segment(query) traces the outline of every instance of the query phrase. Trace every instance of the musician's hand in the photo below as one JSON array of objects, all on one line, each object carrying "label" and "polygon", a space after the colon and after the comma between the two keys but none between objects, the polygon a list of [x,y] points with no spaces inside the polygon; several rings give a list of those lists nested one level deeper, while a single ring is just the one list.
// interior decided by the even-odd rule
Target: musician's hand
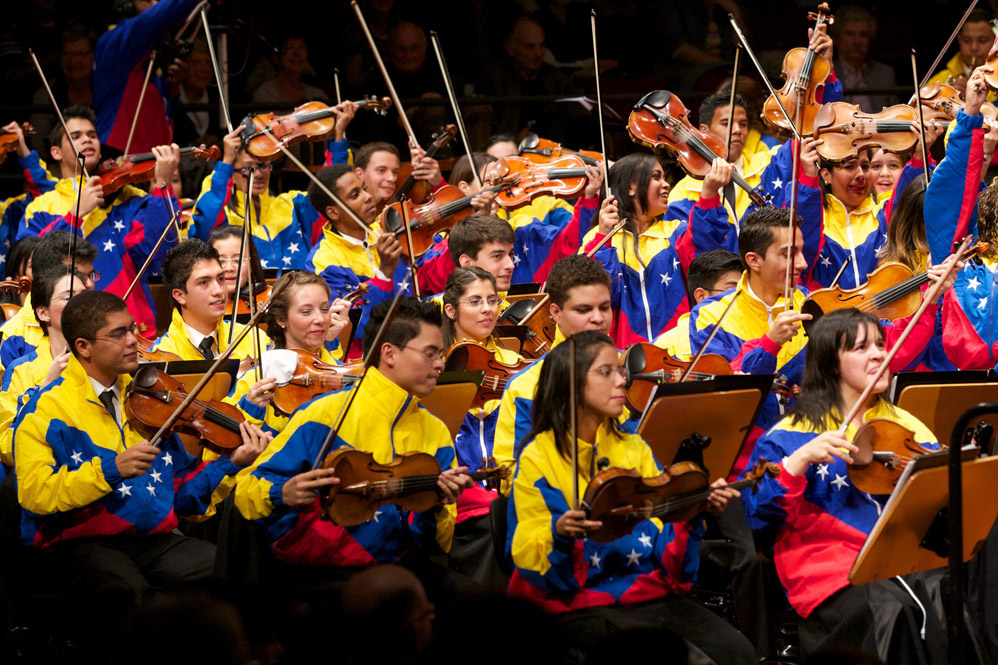
[{"label": "musician's hand", "polygon": [[[981,107],[986,100],[989,88],[985,78],[985,74],[993,73],[993,69],[986,65],[982,65],[974,70],[969,80],[965,82],[965,92],[962,93],[966,100],[964,108],[964,113],[968,115],[979,115]],[[953,86],[957,87],[954,81]]]},{"label": "musician's hand", "polygon": [[188,70],[188,65],[186,60],[179,58],[174,58],[174,62],[168,66],[165,79],[172,85],[175,85],[185,80]]},{"label": "musician's hand", "polygon": [[598,233],[604,236],[608,235],[619,223],[618,207],[614,196],[611,193],[608,198],[603,201],[600,208],[598,222]]},{"label": "musician's hand", "polygon": [[61,376],[68,364],[69,358],[71,354],[68,349],[54,358],[53,362],[39,387],[44,388]]},{"label": "musician's hand", "polygon": [[817,178],[819,174],[820,166],[819,156],[816,147],[824,143],[824,139],[816,139],[811,136],[805,136],[801,144],[801,152],[800,157],[801,167],[804,173],[813,178]]},{"label": "musician's hand", "polygon": [[589,199],[598,197],[603,184],[604,176],[604,165],[601,163],[596,166],[586,165],[587,181],[583,198]]},{"label": "musician's hand", "polygon": [[774,320],[771,329],[765,334],[776,344],[781,346],[795,337],[801,329],[801,321],[811,320],[813,316],[792,310],[786,310],[778,314]]},{"label": "musician's hand", "polygon": [[411,163],[413,167],[412,174],[414,179],[428,181],[431,187],[435,188],[444,180],[438,162],[432,158],[426,157],[426,152],[421,147],[415,148],[410,144],[410,149]]},{"label": "musician's hand", "polygon": [[146,473],[151,467],[156,458],[162,450],[151,445],[144,440],[138,444],[127,449],[115,457],[115,464],[121,478],[126,479],[138,477]]},{"label": "musician's hand", "polygon": [[797,476],[803,475],[809,465],[816,463],[832,463],[836,457],[851,464],[853,460],[850,454],[858,452],[858,448],[847,440],[845,436],[837,431],[829,431],[821,434],[806,444],[800,447],[783,461],[784,468],[791,474]]},{"label": "musician's hand", "polygon": [[399,259],[402,253],[402,247],[398,240],[393,233],[385,232],[380,235],[376,242],[375,248],[380,257],[379,269],[388,279],[392,279],[392,276],[398,265]]},{"label": "musician's hand", "polygon": [[495,214],[497,206],[496,200],[497,192],[487,191],[481,191],[475,194],[471,200],[471,206],[474,211],[487,214]]},{"label": "musician's hand", "polygon": [[448,469],[442,472],[438,479],[438,485],[443,493],[444,497],[443,503],[446,505],[456,503],[459,497],[463,491],[472,487],[473,483],[471,478],[467,473],[467,467],[464,466]]},{"label": "musician's hand", "polygon": [[700,198],[707,199],[718,197],[721,189],[731,182],[734,166],[720,157],[715,157],[711,165],[710,170],[704,178]]},{"label": "musician's hand", "polygon": [[21,158],[27,157],[30,153],[30,151],[26,144],[22,127],[16,122],[12,122],[2,127],[3,131],[10,134],[15,134],[17,137],[18,143],[16,151],[18,156]]},{"label": "musician's hand", "polygon": [[727,482],[723,479],[718,479],[711,484],[711,487],[717,488],[708,495],[708,512],[718,514],[724,511],[730,499],[740,496],[740,492],[727,486]]},{"label": "musician's hand", "polygon": [[813,28],[809,28],[808,33],[809,43],[815,52],[831,61],[833,58],[833,40],[827,33],[827,23],[820,25],[816,33]]},{"label": "musician's hand", "polygon": [[86,216],[91,212],[104,204],[104,200],[103,191],[100,178],[96,176],[91,176],[86,182],[81,193],[79,205],[79,214],[81,218]]},{"label": "musician's hand", "polygon": [[[941,264],[929,268],[927,272],[929,279],[935,283],[939,280],[952,262],[956,260],[957,256],[953,255]],[[956,280],[960,271],[965,267],[965,263],[960,261],[944,282],[939,293],[940,297],[944,294],[952,287]]]},{"label": "musician's hand", "polygon": [[273,400],[273,392],[276,386],[277,382],[276,378],[268,377],[261,380],[253,384],[249,389],[246,395],[247,399],[256,406],[265,407]]},{"label": "musician's hand", "polygon": [[603,523],[600,521],[595,521],[587,520],[585,512],[580,510],[569,510],[564,513],[556,520],[555,527],[556,534],[564,538],[581,538],[586,536],[590,532],[602,527]]},{"label": "musician's hand", "polygon": [[180,147],[175,143],[170,145],[156,146],[152,148],[152,152],[156,159],[156,163],[153,182],[153,186],[164,188],[170,185],[173,181],[173,177],[178,168],[180,160]]},{"label": "musician's hand", "polygon": [[318,496],[320,488],[336,486],[340,481],[334,474],[334,468],[320,468],[299,474],[286,481],[282,487],[281,494],[282,501],[285,505],[296,509],[310,506]]},{"label": "musician's hand", "polygon": [[338,142],[344,139],[346,129],[354,117],[359,107],[355,102],[347,100],[335,106],[331,109],[336,119],[334,127],[334,140]]},{"label": "musician's hand", "polygon": [[222,139],[223,147],[223,153],[222,162],[229,165],[234,165],[235,160],[242,145],[241,132],[245,129],[245,125],[241,124],[228,134]]},{"label": "musician's hand", "polygon": [[349,312],[352,306],[351,302],[341,298],[336,298],[330,307],[331,322],[326,334],[326,340],[331,341],[336,340],[341,332],[350,323],[349,318]]},{"label": "musician's hand", "polygon": [[247,421],[241,421],[240,426],[240,433],[243,443],[231,453],[230,459],[237,467],[244,467],[253,463],[256,459],[267,447],[273,438],[273,434],[264,432],[257,426]]}]

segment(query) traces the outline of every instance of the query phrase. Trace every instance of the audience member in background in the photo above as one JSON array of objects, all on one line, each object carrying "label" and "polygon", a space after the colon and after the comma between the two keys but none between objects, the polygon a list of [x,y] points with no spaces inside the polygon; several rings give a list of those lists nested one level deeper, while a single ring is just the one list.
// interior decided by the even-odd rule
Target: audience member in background
[{"label": "audience member in background", "polygon": [[[92,27],[76,24],[71,24],[62,30],[59,60],[60,72],[49,82],[58,105],[62,108],[74,105],[93,106],[93,94],[94,46],[96,38]],[[35,135],[29,139],[30,146],[40,153],[45,149],[45,139],[58,119],[50,112],[31,114],[28,119],[35,130]],[[43,85],[35,90],[31,101],[32,105],[49,107],[51,102]]]},{"label": "audience member in background", "polygon": [[[837,47],[837,57],[834,62],[834,69],[846,90],[858,90],[887,88],[896,86],[894,70],[886,64],[869,59],[869,50],[877,35],[877,22],[870,12],[859,6],[847,5],[836,8],[835,21],[829,29]],[[889,93],[866,94],[853,92],[844,96],[843,101],[860,106],[863,111],[873,113],[898,102],[897,96]]]},{"label": "audience member in background", "polygon": [[309,101],[329,101],[328,95],[321,89],[303,82],[301,77],[309,72],[308,47],[305,39],[300,35],[290,35],[282,41],[276,62],[276,72],[273,77],[265,81],[252,92],[252,101],[256,103],[277,105],[274,110],[278,110],[277,107],[289,109],[294,106]]}]

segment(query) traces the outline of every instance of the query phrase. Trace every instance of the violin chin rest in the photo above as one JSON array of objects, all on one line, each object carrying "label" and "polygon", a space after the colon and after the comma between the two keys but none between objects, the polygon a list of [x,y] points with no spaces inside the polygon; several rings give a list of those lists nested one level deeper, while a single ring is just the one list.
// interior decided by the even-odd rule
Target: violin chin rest
[{"label": "violin chin rest", "polygon": [[646,105],[656,108],[660,108],[666,106],[671,98],[671,92],[664,90],[656,90],[648,93],[637,102],[634,107],[635,110],[640,110]]}]

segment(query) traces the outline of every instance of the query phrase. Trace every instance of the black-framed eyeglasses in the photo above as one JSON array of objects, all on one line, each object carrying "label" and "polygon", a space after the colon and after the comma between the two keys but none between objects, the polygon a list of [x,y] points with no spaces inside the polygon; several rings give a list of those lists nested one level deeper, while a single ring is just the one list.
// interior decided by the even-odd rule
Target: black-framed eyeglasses
[{"label": "black-framed eyeglasses", "polygon": [[244,177],[248,177],[252,171],[269,172],[273,169],[273,164],[268,162],[263,163],[258,163],[251,166],[236,169],[234,169]]},{"label": "black-framed eyeglasses", "polygon": [[104,339],[119,344],[124,341],[128,334],[131,333],[138,337],[140,330],[139,324],[133,322],[130,326],[123,328],[117,328],[104,335],[96,335],[93,340]]}]

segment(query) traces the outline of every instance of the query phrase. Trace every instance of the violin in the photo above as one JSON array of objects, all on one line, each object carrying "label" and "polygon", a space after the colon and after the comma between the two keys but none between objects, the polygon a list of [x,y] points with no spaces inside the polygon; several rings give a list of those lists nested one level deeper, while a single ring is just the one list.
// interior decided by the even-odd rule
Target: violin
[{"label": "violin", "polygon": [[[892,321],[912,315],[922,302],[921,286],[930,282],[928,271],[917,274],[901,263],[887,263],[868,275],[867,284],[851,289],[843,289],[836,286],[815,290],[804,301],[801,311],[812,316],[811,321],[803,321],[805,330],[809,334],[811,328],[823,314],[839,309],[853,308],[874,313],[880,318]],[[990,243],[978,242],[963,253],[959,260],[964,261],[987,252],[990,248]]]},{"label": "violin", "polygon": [[[938,82],[934,82],[921,89],[920,95],[923,111],[923,119],[927,122],[948,123],[956,119],[958,111],[963,109],[965,105],[959,93],[954,87]],[[993,126],[998,115],[998,110],[991,102],[983,102],[980,113],[985,117],[985,122]],[[913,96],[908,105],[914,107],[915,101]]]},{"label": "violin", "polygon": [[[280,146],[287,147],[299,142],[313,142],[323,140],[334,132],[336,117],[332,107],[318,101],[312,101],[297,107],[289,115],[277,116],[272,113],[262,114],[245,118],[242,123],[245,127],[242,135],[242,139],[248,153],[258,159],[265,161],[274,160],[282,154]],[[393,104],[390,98],[369,97],[354,103],[360,107],[372,110],[384,116]]]},{"label": "violin", "polygon": [[524,298],[513,303],[499,316],[495,332],[499,336],[503,336],[503,329],[507,326],[523,326],[527,328],[526,336],[521,353],[524,357],[532,360],[540,357],[552,349],[557,327],[546,306],[549,299],[548,294],[538,295]]},{"label": "violin", "polygon": [[[94,174],[100,178],[104,197],[109,196],[128,184],[147,181],[153,178],[155,166],[155,155],[152,152],[120,157],[102,162]],[[203,145],[196,147],[187,147],[179,149],[181,155],[192,154],[200,158],[208,160],[217,160],[222,156],[218,146],[207,147]]]},{"label": "violin", "polygon": [[443,185],[420,205],[408,199],[388,204],[382,211],[377,220],[382,229],[394,234],[399,240],[404,255],[409,259],[409,246],[405,239],[406,231],[405,219],[407,220],[412,239],[413,251],[418,259],[434,245],[434,238],[437,233],[450,230],[459,221],[469,216],[472,212],[471,203],[473,196],[465,196],[460,189],[452,185]]},{"label": "violin", "polygon": [[[187,397],[183,384],[174,377],[151,366],[146,366],[138,369],[123,401],[123,405],[128,420],[149,436],[162,426],[173,414],[179,403]],[[203,446],[221,455],[227,455],[243,444],[239,426],[245,418],[235,406],[221,401],[194,399],[184,410],[171,429],[177,433],[193,436]]]},{"label": "violin", "polygon": [[153,342],[140,335],[136,337],[138,341],[137,351],[140,363],[159,362],[169,362],[183,360],[178,356],[169,352],[158,350],[155,351],[151,350]]},{"label": "violin", "polygon": [[898,105],[887,107],[877,114],[863,113],[858,106],[841,102],[822,105],[814,120],[813,137],[824,139],[824,143],[817,146],[816,150],[823,159],[833,162],[841,162],[856,156],[860,152],[869,148],[879,148],[887,152],[899,153],[911,150],[918,140],[918,135],[912,128],[911,123],[918,121],[917,110],[907,105]]},{"label": "violin", "polygon": [[[633,344],[628,347],[620,361],[627,373],[627,382],[625,386],[625,397],[630,408],[635,411],[642,411],[650,400],[657,386],[666,383],[679,383],[693,361],[683,361],[669,355],[665,350],[650,343],[643,342]],[[710,380],[719,375],[732,375],[733,371],[727,359],[722,356],[714,354],[703,354],[697,362],[694,371],[690,372],[687,381]]]},{"label": "violin", "polygon": [[[709,132],[701,131],[690,123],[688,110],[677,96],[668,91],[660,90],[648,93],[636,103],[628,118],[627,128],[632,141],[656,150],[667,148],[672,152],[686,173],[694,178],[702,180],[710,171],[714,159],[726,153],[727,149],[723,141]],[[752,202],[759,206],[765,205],[765,200],[736,172],[732,172],[732,182],[747,192]]]},{"label": "violin", "polygon": [[[693,518],[706,507],[709,495],[715,488],[709,487],[707,474],[693,462],[682,462],[672,465],[658,476],[644,479],[638,471],[615,468],[605,469],[592,478],[587,487],[581,504],[587,513],[587,519],[602,522],[602,527],[588,533],[587,537],[597,543],[608,543],[630,534],[636,525],[645,520],[657,517],[664,522],[682,522]],[[739,490],[755,487],[764,476],[777,477],[781,472],[780,467],[760,458],[753,470],[746,473],[742,480],[728,484],[727,487]]]},{"label": "violin", "polygon": [[471,404],[471,408],[482,408],[487,401],[500,399],[510,378],[522,369],[531,364],[531,360],[523,359],[513,364],[508,364],[499,360],[496,353],[490,350],[482,343],[471,340],[463,340],[454,344],[448,349],[445,364],[445,371],[484,371],[485,375]]},{"label": "violin", "polygon": [[[825,81],[832,70],[832,64],[826,57],[819,55],[810,45],[806,48],[800,47],[789,50],[783,61],[782,75],[785,81],[783,87],[773,95],[769,96],[763,105],[762,118],[769,126],[792,132],[792,127],[780,107],[780,103],[790,116],[798,132],[802,135],[811,134],[820,105],[817,99],[817,91],[824,86]],[[815,21],[815,33],[822,24],[831,25],[834,21],[827,3],[820,3],[817,13],[808,12],[808,21]]]},{"label": "violin", "polygon": [[[19,139],[17,134],[10,132],[0,132],[0,165],[4,162],[8,153],[16,151],[19,145]],[[21,126],[24,136],[28,136],[36,134],[30,123],[24,122]]]},{"label": "violin", "polygon": [[915,441],[913,432],[894,422],[880,417],[864,423],[857,432],[853,442],[859,449],[853,456],[853,462],[848,469],[850,479],[856,489],[873,494],[891,494],[908,462],[916,456],[939,451],[926,448]]},{"label": "violin", "polygon": [[548,139],[541,138],[535,134],[531,134],[522,140],[517,148],[520,156],[525,157],[535,164],[548,164],[551,160],[560,158],[565,155],[577,155],[588,165],[595,166],[599,163],[604,161],[604,157],[600,152],[586,150],[576,151],[565,148],[560,144]]},{"label": "violin", "polygon": [[[416,180],[412,174],[413,168],[411,162],[405,162],[400,165],[399,173],[396,175],[397,181],[401,181],[394,194],[387,200],[386,205],[400,201],[405,197],[417,204],[425,202],[433,191],[427,180]],[[432,158],[457,135],[457,126],[449,123],[433,136],[433,142],[426,151],[425,158]]]},{"label": "violin", "polygon": [[322,362],[317,356],[302,349],[294,349],[298,356],[298,364],[291,379],[287,383],[277,386],[273,393],[273,405],[276,411],[288,417],[301,405],[319,395],[334,391],[353,384],[363,373],[363,363],[355,363],[340,365],[333,365]]},{"label": "violin", "polygon": [[[431,454],[417,452],[403,453],[387,464],[376,463],[372,453],[342,447],[326,456],[322,468],[332,468],[340,483],[331,489],[323,504],[323,516],[342,526],[355,526],[372,519],[379,507],[389,504],[396,504],[404,511],[424,512],[440,504],[441,494],[437,482],[441,473],[440,465]],[[467,474],[475,481],[487,481],[487,488],[495,489],[497,481],[508,478],[510,470],[506,467],[497,467],[494,460],[489,460],[488,467],[480,471]]]},{"label": "violin", "polygon": [[180,198],[181,212],[178,222],[182,231],[188,228],[192,220],[196,203],[196,199],[184,198]]},{"label": "violin", "polygon": [[[255,302],[254,311],[269,299],[271,292],[271,286],[265,282],[258,282],[254,284],[253,299]],[[249,315],[253,313],[250,309],[250,303],[249,290],[248,285],[238,291],[238,297],[235,301],[237,315]],[[225,316],[231,316],[234,304],[231,300],[227,303]]]},{"label": "violin", "polygon": [[509,210],[524,206],[538,196],[545,195],[561,198],[574,198],[584,189],[587,179],[586,162],[578,155],[566,155],[541,165],[536,164],[526,158],[514,156],[499,159],[489,165],[483,177],[483,182],[493,186],[504,185],[497,193],[496,199],[500,205]]},{"label": "violin", "polygon": [[[32,283],[30,279],[24,278],[19,279],[7,279],[0,281],[0,292],[11,292],[16,293],[19,297],[30,292]],[[5,320],[9,320],[20,311],[22,305],[19,303],[0,303],[0,310],[2,310]]]}]

